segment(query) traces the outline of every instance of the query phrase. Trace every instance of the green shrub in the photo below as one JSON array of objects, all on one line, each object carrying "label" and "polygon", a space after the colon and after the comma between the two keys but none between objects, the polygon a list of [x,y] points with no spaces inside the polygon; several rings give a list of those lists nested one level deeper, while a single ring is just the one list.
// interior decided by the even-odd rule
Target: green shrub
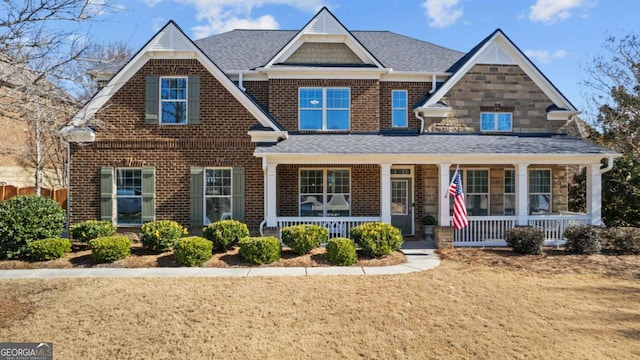
[{"label": "green shrub", "polygon": [[640,228],[624,227],[612,227],[614,228],[609,228],[604,232],[603,237],[607,245],[614,251],[625,254],[632,254],[636,255],[640,254]]},{"label": "green shrub", "polygon": [[350,234],[355,243],[359,245],[362,249],[364,254],[373,257],[380,257],[385,256],[400,248],[403,242],[403,238],[400,230],[387,223],[377,222],[379,223],[366,223],[353,228],[351,230]]},{"label": "green shrub", "polygon": [[30,242],[28,245],[29,258],[36,261],[46,261],[60,258],[71,251],[71,242],[65,238],[48,238]]},{"label": "green shrub", "polygon": [[101,237],[109,236],[114,235],[117,229],[115,225],[110,221],[93,220],[89,220],[70,226],[70,232],[71,236],[74,240],[82,242],[87,242],[96,238]]},{"label": "green shrub", "polygon": [[177,222],[168,220],[162,220],[145,223],[141,227],[141,241],[144,246],[156,252],[162,252],[167,251],[173,248],[181,237],[187,234],[187,229],[182,226]]},{"label": "green shrub", "polygon": [[292,249],[292,251],[300,255],[305,254],[318,247],[327,240],[329,233],[327,228],[317,225],[296,225],[283,228],[282,231],[282,242]]},{"label": "green shrub", "polygon": [[196,236],[189,237],[185,237],[178,240],[175,246],[174,253],[176,259],[181,265],[190,266],[201,266],[206,262],[211,259],[212,255],[213,246],[212,242],[204,238]]},{"label": "green shrub", "polygon": [[328,262],[334,265],[345,266],[351,265],[357,262],[357,256],[355,244],[352,240],[345,238],[334,238],[328,240],[326,247],[326,257]]},{"label": "green shrub", "polygon": [[239,253],[244,260],[253,264],[266,264],[274,262],[280,259],[281,247],[279,240],[274,237],[247,237],[240,240],[239,245],[240,249]]},{"label": "green shrub", "polygon": [[113,262],[124,258],[130,255],[131,249],[130,251],[131,240],[124,236],[108,236],[106,237],[100,237],[89,241],[89,247],[91,250],[91,259],[97,263],[102,263]]},{"label": "green shrub", "polygon": [[58,237],[62,234],[65,224],[65,213],[60,207],[58,203],[50,199],[37,196],[17,196],[0,203],[0,258],[15,258],[24,255],[28,250],[28,243],[41,239]]},{"label": "green shrub", "polygon": [[509,229],[505,232],[505,238],[507,245],[512,248],[515,253],[528,254],[537,255],[542,253],[542,247],[544,243],[544,233],[541,228],[526,226],[521,227],[517,227]]},{"label": "green shrub", "polygon": [[565,250],[572,253],[585,254],[599,253],[601,250],[600,232],[596,227],[589,225],[577,225],[567,227],[563,235],[566,239]]},{"label": "green shrub", "polygon": [[203,229],[203,236],[213,242],[214,248],[221,251],[226,251],[232,248],[242,239],[249,236],[249,230],[245,224],[235,220],[222,220],[210,224]]}]

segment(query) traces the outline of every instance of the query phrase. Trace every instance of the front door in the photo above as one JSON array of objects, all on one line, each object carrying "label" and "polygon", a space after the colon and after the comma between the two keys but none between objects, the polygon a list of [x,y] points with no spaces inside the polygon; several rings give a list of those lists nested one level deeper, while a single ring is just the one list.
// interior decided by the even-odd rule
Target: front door
[{"label": "front door", "polygon": [[412,234],[413,211],[412,200],[412,195],[411,191],[412,187],[412,180],[409,178],[397,178],[395,179],[391,179],[391,224],[401,230],[403,234]]}]

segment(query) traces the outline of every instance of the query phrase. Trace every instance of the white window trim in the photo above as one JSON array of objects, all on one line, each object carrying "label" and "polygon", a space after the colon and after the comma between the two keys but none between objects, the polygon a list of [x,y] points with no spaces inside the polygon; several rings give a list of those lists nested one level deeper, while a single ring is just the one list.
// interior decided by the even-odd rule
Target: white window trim
[{"label": "white window trim", "polygon": [[[506,197],[507,195],[515,197],[514,198],[514,204],[516,207],[512,210],[514,210],[514,214],[509,216],[514,216],[517,205],[516,203],[515,205],[515,200],[517,200],[517,191],[519,190],[515,189],[516,185],[517,187],[516,174],[515,169],[506,168],[505,170],[504,168],[503,179],[503,184],[504,188],[503,195],[503,215],[508,216],[504,213],[506,213]],[[514,186],[515,192],[511,193],[506,191],[506,172],[511,170],[514,174],[513,178],[514,180]]]},{"label": "white window trim", "polygon": [[[553,172],[551,168],[529,168],[527,175],[527,199],[528,207],[527,212],[530,213],[530,195],[549,195],[549,214],[553,213]],[[531,171],[549,171],[549,188],[550,192],[548,193],[536,192],[532,193],[528,190],[530,190],[530,185],[532,177],[531,176]]]},{"label": "white window trim", "polygon": [[[351,91],[350,87],[298,87],[298,129],[302,131],[321,131],[334,132],[349,131],[351,128]],[[314,108],[304,108],[300,107],[300,99],[301,93],[303,89],[322,89],[322,108],[318,109]],[[347,129],[327,129],[327,110],[347,110],[349,119],[349,125]],[[334,89],[347,90],[349,97],[349,107],[345,109],[346,108],[327,108],[327,89]],[[307,110],[322,111],[322,129],[301,129],[301,114],[302,110]]]},{"label": "white window trim", "polygon": [[[487,216],[491,216],[491,173],[490,168],[484,168],[486,167],[478,168],[473,167],[471,168],[460,168],[462,179],[464,191],[463,191],[465,199],[465,205],[469,204],[468,200],[470,195],[487,195]],[[488,189],[488,193],[472,193],[468,192],[468,171],[470,170],[474,171],[479,170],[483,170],[487,171]],[[453,197],[449,196],[450,201],[449,210],[451,216],[453,211],[453,203],[452,198]],[[450,175],[449,182],[453,181],[453,176],[455,173],[455,169],[450,169]],[[471,216],[479,216],[477,215],[468,215]],[[468,211],[468,205],[467,208]]]},{"label": "white window trim", "polygon": [[[203,170],[203,188],[202,192],[203,196],[203,222],[204,226],[211,224],[211,222],[207,222],[206,203],[207,198],[230,198],[230,211],[233,215],[233,167],[205,167]],[[227,195],[206,195],[207,179],[207,170],[229,170],[230,174],[230,186],[231,194],[227,196]]]},{"label": "white window trim", "polygon": [[[300,168],[298,172],[298,195],[297,199],[298,211],[298,216],[302,218],[302,213],[300,203],[301,197],[307,195],[316,195],[320,194],[312,193],[301,193],[301,186],[302,188],[301,179],[302,179],[301,175],[302,171],[322,171],[323,173],[322,177],[323,185],[322,201],[323,207],[323,217],[327,217],[328,212],[327,207],[328,201],[328,196],[337,193],[328,193],[327,178],[328,180],[328,171],[342,171],[340,170],[348,171],[349,177],[349,194],[341,193],[336,194],[341,194],[348,195],[350,203],[349,206],[349,217],[351,216],[353,204],[352,191],[352,184],[353,182],[351,168]],[[313,216],[308,216],[309,218],[313,218]]]},{"label": "white window trim", "polygon": [[[392,90],[391,93],[391,124],[392,128],[407,128],[408,126],[408,91],[406,90]],[[405,112],[405,122],[403,126],[394,126],[394,110],[404,110]],[[394,99],[393,95],[397,92],[403,92],[405,95],[405,102],[404,107],[400,108],[398,108],[394,107]]]},{"label": "white window trim", "polygon": [[[189,124],[188,116],[189,112],[188,103],[189,98],[188,89],[189,87],[188,76],[161,76],[158,81],[159,81],[158,87],[159,91],[158,98],[159,111],[158,116],[159,125],[176,126],[180,126]],[[163,123],[162,118],[162,106],[163,102],[162,95],[162,79],[185,79],[185,101],[184,99],[185,107],[185,115],[186,115],[184,123]],[[173,100],[164,100],[166,103]]]},{"label": "white window trim", "polygon": [[[143,224],[142,215],[143,197],[142,193],[144,192],[143,186],[142,169],[141,167],[118,167],[114,169],[113,183],[114,199],[112,212],[113,214],[112,218],[117,226],[129,227],[140,226]],[[140,198],[141,204],[141,218],[140,223],[118,223],[118,198]],[[117,195],[118,185],[118,170],[135,170],[140,171],[141,191],[140,195]]]},{"label": "white window trim", "polygon": [[[513,113],[511,112],[481,112],[480,117],[480,131],[483,132],[513,132]],[[510,129],[506,130],[499,130],[498,127],[498,115],[501,114],[510,114],[511,116],[511,125]],[[494,116],[494,128],[492,129],[483,129],[482,126],[482,115],[484,114],[493,114]]]}]

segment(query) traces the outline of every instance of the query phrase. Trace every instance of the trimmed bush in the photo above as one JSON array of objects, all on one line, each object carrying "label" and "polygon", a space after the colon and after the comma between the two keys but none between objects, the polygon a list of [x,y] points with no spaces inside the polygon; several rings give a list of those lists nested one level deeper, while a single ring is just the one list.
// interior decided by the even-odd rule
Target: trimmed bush
[{"label": "trimmed bush", "polygon": [[544,243],[544,232],[540,228],[528,226],[524,226],[522,227],[517,227],[509,229],[505,232],[505,239],[507,243],[507,246],[511,247],[514,252],[524,254],[538,255],[542,253],[542,247]]},{"label": "trimmed bush", "polygon": [[280,259],[281,247],[279,240],[274,237],[247,237],[240,240],[239,245],[240,249],[239,253],[244,260],[253,264],[266,264],[274,262]]},{"label": "trimmed bush", "polygon": [[65,214],[57,202],[50,199],[37,196],[17,196],[0,203],[0,258],[16,258],[26,254],[28,250],[28,244],[33,241],[42,239],[59,237],[63,232],[65,224]]},{"label": "trimmed bush", "polygon": [[599,253],[601,250],[600,232],[598,228],[590,225],[578,225],[574,226],[570,226],[566,228],[563,235],[566,239],[565,250],[568,252],[580,254],[586,254]]},{"label": "trimmed bush", "polygon": [[355,243],[351,240],[346,238],[334,238],[328,240],[326,247],[326,257],[328,262],[334,265],[345,266],[351,265],[357,262],[357,256]]},{"label": "trimmed bush", "polygon": [[606,243],[612,250],[624,254],[631,254],[636,255],[640,254],[640,228],[624,227],[612,227],[614,228],[609,228],[604,232],[603,237]]},{"label": "trimmed bush", "polygon": [[377,222],[379,223],[366,223],[358,226],[351,229],[350,234],[355,243],[359,245],[362,249],[364,254],[373,257],[382,257],[390,254],[400,248],[403,242],[403,238],[400,230],[387,223]]},{"label": "trimmed bush", "polygon": [[36,261],[46,261],[60,258],[71,251],[71,242],[65,238],[48,238],[30,242],[28,245],[29,258]]},{"label": "trimmed bush", "polygon": [[241,239],[249,236],[249,231],[246,225],[236,220],[220,220],[222,221],[213,222],[203,229],[203,236],[213,242],[214,248],[221,251],[226,251],[233,248]]},{"label": "trimmed bush", "polygon": [[181,265],[190,266],[201,266],[212,258],[213,243],[205,238],[196,236],[192,236],[190,237],[185,237],[178,240],[175,246],[174,253],[176,259]]},{"label": "trimmed bush", "polygon": [[87,242],[96,238],[101,237],[110,236],[116,233],[117,227],[110,221],[93,220],[89,220],[70,226],[70,232],[71,236],[74,240],[82,242]]},{"label": "trimmed bush", "polygon": [[105,263],[120,260],[130,255],[131,251],[130,247],[131,243],[130,239],[124,236],[108,236],[106,237],[100,237],[89,241],[89,247],[91,250],[91,259],[97,263]]},{"label": "trimmed bush", "polygon": [[283,228],[282,231],[282,242],[292,249],[293,252],[301,255],[305,254],[318,247],[327,240],[329,233],[327,228],[317,225],[296,225]]},{"label": "trimmed bush", "polygon": [[173,248],[181,237],[187,234],[187,229],[182,226],[177,222],[168,220],[161,220],[146,223],[141,226],[141,241],[144,246],[155,252],[164,252]]}]

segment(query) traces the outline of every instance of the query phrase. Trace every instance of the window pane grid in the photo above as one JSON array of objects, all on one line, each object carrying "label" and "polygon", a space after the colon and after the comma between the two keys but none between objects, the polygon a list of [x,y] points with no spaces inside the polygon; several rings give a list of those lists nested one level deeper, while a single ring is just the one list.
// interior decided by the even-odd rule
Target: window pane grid
[{"label": "window pane grid", "polygon": [[119,225],[137,225],[142,223],[142,169],[116,169],[116,220]]},{"label": "window pane grid", "polygon": [[481,127],[481,131],[512,131],[512,113],[498,112],[482,112],[480,122]]},{"label": "window pane grid", "polygon": [[302,130],[348,130],[350,127],[350,88],[299,88],[299,128]]},{"label": "window pane grid", "polygon": [[225,168],[218,168],[216,169],[206,169],[205,172],[205,225],[216,221],[232,219],[232,208],[231,204],[232,192],[232,178],[231,169]]},{"label": "window pane grid", "polygon": [[535,169],[533,170],[529,170],[529,210],[530,214],[542,214],[551,212],[551,170],[541,170]]},{"label": "window pane grid", "polygon": [[[463,185],[465,188],[465,196],[467,212],[469,216],[489,216],[489,170],[467,170],[461,169],[460,171],[463,179]],[[453,196],[449,196],[450,215],[453,215]],[[450,181],[452,180],[455,172],[452,168],[450,171]]]},{"label": "window pane grid", "polygon": [[407,94],[406,90],[392,90],[392,127],[407,127]]},{"label": "window pane grid", "polygon": [[300,185],[299,192],[300,216],[350,216],[350,170],[338,170],[306,169],[300,171]]},{"label": "window pane grid", "polygon": [[511,169],[506,169],[504,173],[504,215],[510,216],[511,215],[515,215],[515,201],[516,203],[515,188],[516,183],[515,178],[515,170]]},{"label": "window pane grid", "polygon": [[161,118],[160,122],[163,124],[186,124],[187,120],[187,77],[179,77],[177,78],[161,78],[160,83],[160,96]]}]

